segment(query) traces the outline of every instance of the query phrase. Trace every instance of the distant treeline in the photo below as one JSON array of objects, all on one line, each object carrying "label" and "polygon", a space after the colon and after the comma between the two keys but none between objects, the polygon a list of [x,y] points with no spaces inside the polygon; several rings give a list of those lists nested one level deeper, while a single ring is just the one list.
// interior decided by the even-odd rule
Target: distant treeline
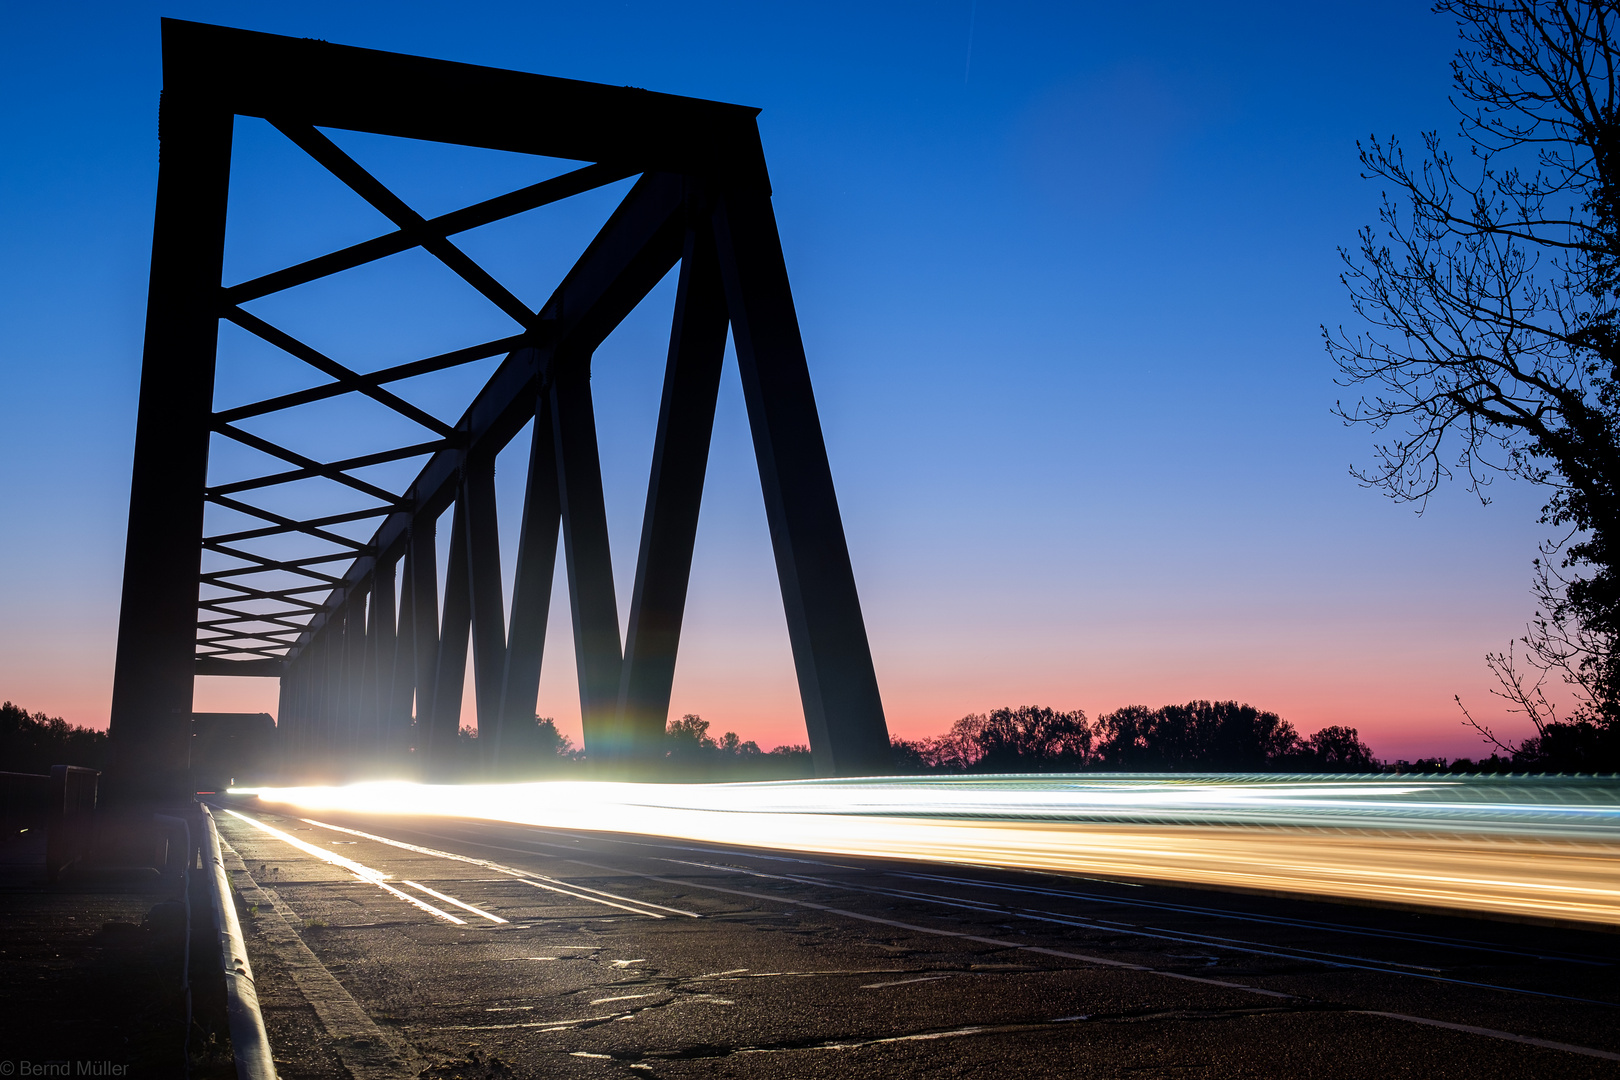
[{"label": "distant treeline", "polygon": [[[1038,706],[1007,707],[962,717],[943,735],[913,740],[892,738],[893,772],[902,775],[967,773],[1114,772],[1527,773],[1612,771],[1616,767],[1614,746],[1595,746],[1576,725],[1556,725],[1512,748],[1512,752],[1475,759],[1434,757],[1410,761],[1379,761],[1353,726],[1329,725],[1306,737],[1278,715],[1244,703],[1199,701],[1153,708],[1132,704],[1090,720],[1083,711],[1065,712]],[[812,754],[805,744],[784,745],[768,751],[730,731],[713,738],[709,722],[692,713],[668,723],[664,740],[662,777],[681,781],[795,779],[814,776]],[[511,778],[585,774],[586,755],[549,718],[535,717],[534,726],[511,745]],[[477,769],[476,734],[465,727],[461,741],[468,770]]]},{"label": "distant treeline", "polygon": [[1235,702],[1195,701],[1153,709],[1143,706],[1127,706],[1089,721],[1083,711],[1063,712],[1044,707],[1026,706],[964,716],[944,735],[918,740],[893,740],[897,769],[900,773],[1129,771],[1246,772],[1372,772],[1382,767],[1353,727],[1329,726],[1305,738],[1276,714]]},{"label": "distant treeline", "polygon": [[0,772],[47,773],[52,765],[74,765],[98,769],[105,768],[107,737],[106,732],[69,724],[60,718],[52,718],[41,712],[32,714],[6,700],[0,707]]},{"label": "distant treeline", "polygon": [[[754,740],[742,740],[735,732],[726,732],[717,739],[709,734],[710,723],[696,714],[686,714],[666,726],[660,779],[677,781],[801,779],[815,775],[808,746],[790,745],[763,752]],[[507,744],[512,758],[504,772],[512,779],[562,778],[571,774],[586,775],[587,754],[559,731],[553,718],[535,716],[533,728],[520,732],[515,740]],[[468,771],[477,763],[477,732],[469,726],[460,730],[461,752]]]},{"label": "distant treeline", "polygon": [[[1388,763],[1376,759],[1353,727],[1333,725],[1304,737],[1276,714],[1235,702],[1196,701],[1160,707],[1126,706],[1089,721],[1085,713],[1025,705],[965,716],[941,736],[912,740],[892,739],[895,774],[1014,773],[1099,771],[1146,772],[1476,773],[1608,771],[1613,768],[1614,747],[1592,747],[1562,726],[1514,747],[1512,752],[1479,759],[1437,757]],[[801,743],[766,750],[730,731],[711,737],[709,722],[692,713],[668,723],[665,736],[663,778],[688,781],[793,779],[814,776],[811,751]],[[0,705],[0,771],[42,773],[58,763],[105,768],[108,734],[28,711],[7,701]],[[538,717],[506,747],[504,779],[540,779],[587,775],[585,753],[548,718]],[[483,774],[474,730],[463,728],[457,746],[467,780]]]},{"label": "distant treeline", "polygon": [[[1154,709],[1131,705],[1090,721],[1084,712],[1025,706],[963,716],[944,735],[916,740],[893,739],[893,770],[898,774],[1074,772],[1080,771],[1295,772],[1373,772],[1385,769],[1351,727],[1329,726],[1305,738],[1276,714],[1235,702],[1196,701]],[[668,722],[664,742],[665,777],[682,780],[792,779],[814,775],[811,751],[803,745],[780,746],[768,752],[730,731],[713,738],[709,722],[692,713]],[[534,732],[523,737],[534,749],[523,755],[540,775],[568,770],[585,757],[549,718],[536,717]],[[475,755],[475,734],[463,728],[463,745]]]}]

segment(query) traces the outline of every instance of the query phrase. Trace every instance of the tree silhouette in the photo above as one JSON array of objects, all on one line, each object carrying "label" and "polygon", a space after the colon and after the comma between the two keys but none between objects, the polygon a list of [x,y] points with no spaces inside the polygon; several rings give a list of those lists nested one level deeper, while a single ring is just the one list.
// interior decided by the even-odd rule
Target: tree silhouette
[{"label": "tree silhouette", "polygon": [[1571,685],[1586,698],[1578,722],[1612,725],[1620,716],[1620,580],[1615,564],[1620,535],[1620,308],[1620,90],[1613,0],[1441,0],[1434,9],[1457,17],[1462,44],[1452,65],[1462,155],[1455,156],[1436,130],[1422,134],[1422,151],[1409,158],[1397,140],[1373,138],[1360,147],[1365,175],[1389,183],[1377,228],[1365,228],[1341,275],[1363,327],[1323,332],[1344,386],[1360,390],[1360,400],[1338,407],[1342,418],[1380,433],[1372,464],[1355,475],[1398,499],[1424,502],[1444,480],[1459,473],[1481,498],[1495,473],[1525,479],[1549,492],[1540,520],[1564,534],[1544,551],[1558,563],[1538,563],[1538,614],[1525,641],[1542,672],[1576,673]]}]

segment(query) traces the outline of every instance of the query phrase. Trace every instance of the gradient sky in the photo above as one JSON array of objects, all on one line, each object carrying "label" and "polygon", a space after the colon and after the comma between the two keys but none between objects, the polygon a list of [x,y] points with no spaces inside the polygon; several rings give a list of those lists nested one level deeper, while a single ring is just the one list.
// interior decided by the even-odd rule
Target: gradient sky
[{"label": "gradient sky", "polygon": [[[1369,458],[1370,433],[1344,429],[1329,411],[1338,394],[1317,326],[1350,319],[1335,251],[1376,215],[1378,187],[1358,178],[1355,139],[1453,124],[1446,98],[1455,27],[1414,4],[1032,4],[958,0],[942,4],[14,3],[0,13],[0,557],[0,698],[103,727],[110,697],[153,205],[161,15],[757,105],[778,216],[891,731],[908,737],[941,731],[962,714],[1023,702],[1100,713],[1130,703],[1236,698],[1280,713],[1303,731],[1350,723],[1385,757],[1479,754],[1452,695],[1515,736],[1526,732],[1491,697],[1483,656],[1524,631],[1539,493],[1503,481],[1488,508],[1455,484],[1420,516],[1355,483],[1347,468]],[[805,737],[736,370],[728,359],[672,706],[768,746]],[[363,370],[508,332],[498,316],[416,256],[253,309]],[[232,281],[384,230],[379,219],[260,121],[239,121],[226,278]],[[668,280],[600,350],[593,377],[621,609],[628,607],[673,287]],[[438,213],[561,170],[559,162],[337,134],[338,141],[424,213]],[[467,236],[466,248],[536,305],[608,211],[618,188]],[[222,335],[221,404],[321,380],[233,333]],[[559,579],[538,709],[577,735],[579,710],[563,588]],[[395,434],[376,414],[331,412],[279,433],[324,456],[373,448]],[[274,709],[272,680],[198,679],[197,709]],[[487,366],[412,390],[453,420]],[[505,523],[519,508],[525,439],[498,462]]]}]

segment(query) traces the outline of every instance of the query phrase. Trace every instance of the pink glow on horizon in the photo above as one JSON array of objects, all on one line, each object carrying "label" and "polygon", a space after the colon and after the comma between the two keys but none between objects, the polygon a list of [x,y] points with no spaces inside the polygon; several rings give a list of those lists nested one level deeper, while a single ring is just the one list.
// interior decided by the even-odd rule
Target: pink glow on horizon
[{"label": "pink glow on horizon", "polygon": [[[940,734],[962,715],[1025,703],[1085,711],[1092,718],[1126,704],[1160,705],[1199,698],[1240,700],[1279,714],[1305,735],[1331,723],[1355,727],[1381,757],[1409,759],[1436,755],[1478,757],[1489,752],[1476,734],[1466,728],[1450,693],[1459,692],[1474,713],[1510,741],[1530,734],[1526,720],[1505,716],[1480,659],[1464,654],[1439,667],[1418,656],[1375,682],[1359,676],[1358,667],[1314,669],[1283,659],[1241,670],[1169,655],[1153,665],[1111,657],[1091,672],[1055,669],[1026,671],[940,670],[899,659],[886,663],[879,649],[879,672],[890,731],[896,737],[917,738]],[[748,672],[678,669],[670,715],[696,713],[710,721],[712,734],[732,731],[765,747],[807,742],[790,658],[785,655],[770,664],[755,656]],[[91,681],[41,669],[28,679],[11,678],[3,695],[22,707],[97,729],[105,728],[111,677]],[[268,678],[206,678],[196,680],[195,711],[277,711],[278,681]],[[571,655],[548,657],[538,710],[579,744],[579,709]],[[463,724],[477,724],[471,683],[464,697]]]}]

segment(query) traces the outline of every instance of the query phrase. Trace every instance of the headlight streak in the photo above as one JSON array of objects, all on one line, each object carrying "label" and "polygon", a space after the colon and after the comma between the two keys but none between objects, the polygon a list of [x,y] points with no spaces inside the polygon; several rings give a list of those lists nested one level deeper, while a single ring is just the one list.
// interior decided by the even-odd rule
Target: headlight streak
[{"label": "headlight streak", "polygon": [[755,847],[973,864],[1327,896],[1559,920],[1620,924],[1620,781],[1613,778],[1467,777],[1377,779],[1086,775],[1082,776],[912,778],[699,785],[586,782],[440,786],[385,782],[329,787],[232,790],[303,809],[474,818],[555,828],[644,834]]}]

